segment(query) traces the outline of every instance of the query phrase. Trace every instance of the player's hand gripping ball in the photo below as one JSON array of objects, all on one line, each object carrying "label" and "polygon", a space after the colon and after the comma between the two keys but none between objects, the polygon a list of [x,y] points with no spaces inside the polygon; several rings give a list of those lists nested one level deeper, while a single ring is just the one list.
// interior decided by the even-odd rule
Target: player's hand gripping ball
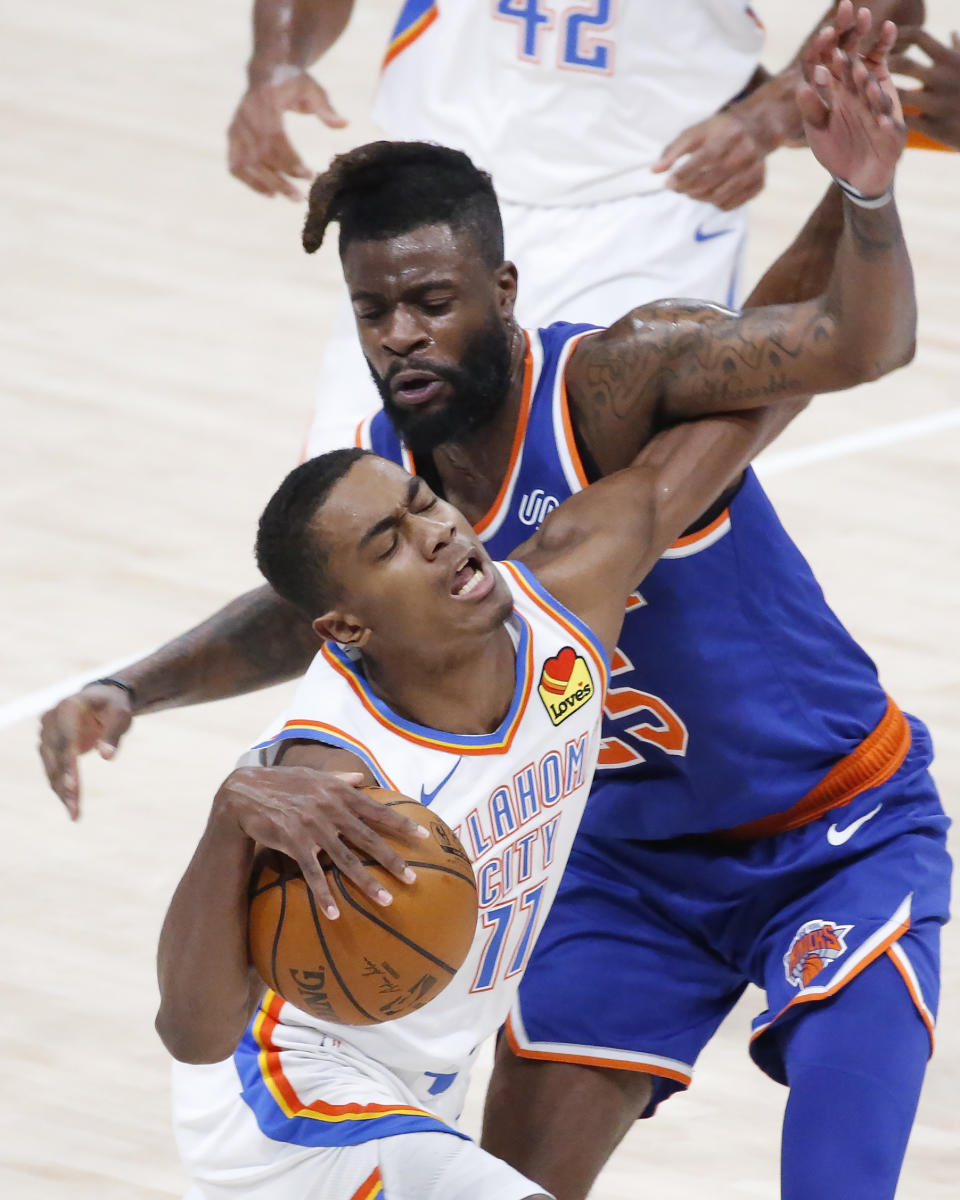
[{"label": "player's hand gripping ball", "polygon": [[[393,903],[385,908],[372,902],[332,864],[325,867],[342,915],[333,921],[323,917],[295,861],[278,852],[266,851],[257,856],[252,875],[249,914],[249,943],[252,960],[263,981],[289,1002],[320,1019],[351,1025],[377,1024],[414,1012],[442,991],[466,958],[474,937],[478,905],[473,867],[455,834],[442,819],[417,802],[392,791],[370,788],[368,793],[429,829],[432,837],[419,842],[408,861],[418,877],[413,884],[398,884],[382,867],[366,858],[363,865],[393,893]],[[383,834],[402,857],[411,854],[410,845]]]}]

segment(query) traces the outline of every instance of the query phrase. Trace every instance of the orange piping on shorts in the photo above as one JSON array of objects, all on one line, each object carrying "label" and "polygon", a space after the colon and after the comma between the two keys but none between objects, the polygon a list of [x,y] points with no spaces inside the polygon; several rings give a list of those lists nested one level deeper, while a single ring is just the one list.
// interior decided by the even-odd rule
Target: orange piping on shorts
[{"label": "orange piping on shorts", "polygon": [[822,1001],[835,995],[845,986],[859,975],[873,962],[888,951],[910,929],[910,919],[908,916],[901,924],[891,932],[848,974],[844,975],[831,986],[821,991],[802,992],[789,1001],[777,1014],[762,1026],[752,1032],[750,1039],[751,1043],[772,1027],[790,1010],[801,1004]]},{"label": "orange piping on shorts", "polygon": [[858,795],[885,782],[893,776],[903,763],[911,744],[910,727],[904,715],[892,699],[888,698],[886,713],[876,727],[853,751],[834,766],[821,781],[794,805],[782,812],[706,836],[742,840],[766,837],[801,827],[820,817],[829,810],[847,805]]},{"label": "orange piping on shorts", "polygon": [[673,1079],[685,1087],[690,1087],[691,1075],[658,1065],[621,1059],[606,1058],[561,1052],[533,1050],[520,1045],[513,1031],[511,1020],[508,1016],[505,1026],[506,1035],[512,1051],[517,1057],[547,1061],[561,1062],[587,1066],[626,1070]]},{"label": "orange piping on shorts", "polygon": [[930,1052],[932,1057],[935,1042],[934,1025],[929,1011],[920,994],[914,980],[901,960],[900,955],[904,953],[896,942],[887,947],[886,953],[901,976],[907,988],[909,994],[923,1022],[927,1029],[930,1040]]}]

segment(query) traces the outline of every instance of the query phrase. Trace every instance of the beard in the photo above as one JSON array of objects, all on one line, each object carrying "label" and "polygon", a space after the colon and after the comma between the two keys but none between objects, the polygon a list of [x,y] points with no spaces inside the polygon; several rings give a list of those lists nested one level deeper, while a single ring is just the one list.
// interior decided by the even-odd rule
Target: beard
[{"label": "beard", "polygon": [[[491,421],[506,403],[510,382],[511,336],[496,314],[492,313],[486,324],[471,337],[457,366],[438,365],[425,358],[414,357],[395,364],[381,378],[367,359],[370,371],[391,424],[413,454],[429,454],[441,444],[460,441]],[[394,377],[403,370],[426,370],[449,384],[452,393],[451,400],[441,408],[426,412],[401,406],[394,400],[390,386]]]}]

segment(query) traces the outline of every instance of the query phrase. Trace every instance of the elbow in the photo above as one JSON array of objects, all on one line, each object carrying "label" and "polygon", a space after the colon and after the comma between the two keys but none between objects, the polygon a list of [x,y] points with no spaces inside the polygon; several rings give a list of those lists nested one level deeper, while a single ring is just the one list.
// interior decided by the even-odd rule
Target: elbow
[{"label": "elbow", "polygon": [[864,365],[861,377],[859,382],[866,383],[874,382],[895,371],[909,364],[915,356],[916,350],[916,338],[912,335],[908,340],[890,346],[882,357],[873,359]]},{"label": "elbow", "polygon": [[837,365],[837,387],[830,390],[844,390],[853,387],[874,382],[909,364],[916,355],[916,338],[912,333],[908,338],[891,340],[880,353],[872,355],[852,354],[845,356],[845,360]]},{"label": "elbow", "polygon": [[217,1036],[192,1028],[187,1022],[174,1020],[162,1005],[155,1020],[155,1028],[164,1046],[170,1055],[179,1062],[194,1065],[210,1064],[223,1061],[231,1056],[239,1043],[242,1032],[235,1037],[221,1030]]},{"label": "elbow", "polygon": [[905,366],[912,362],[916,354],[917,344],[915,332],[904,345],[901,354],[890,370],[898,369]]}]

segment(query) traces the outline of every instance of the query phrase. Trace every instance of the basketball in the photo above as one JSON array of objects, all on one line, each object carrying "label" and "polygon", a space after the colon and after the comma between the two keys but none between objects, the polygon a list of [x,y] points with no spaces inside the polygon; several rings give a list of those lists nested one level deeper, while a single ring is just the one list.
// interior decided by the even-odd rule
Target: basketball
[{"label": "basketball", "polygon": [[393,894],[393,904],[383,908],[371,900],[333,864],[324,867],[341,916],[333,921],[322,914],[295,861],[276,851],[266,851],[257,856],[252,874],[248,931],[251,959],[264,982],[291,1003],[318,1018],[349,1025],[379,1024],[411,1013],[442,992],[466,957],[474,937],[478,906],[473,868],[457,837],[441,818],[414,800],[385,789],[368,788],[369,794],[426,827],[432,836],[414,844],[382,832],[381,836],[406,859],[417,876],[415,883],[403,884],[367,857],[362,864]]}]

